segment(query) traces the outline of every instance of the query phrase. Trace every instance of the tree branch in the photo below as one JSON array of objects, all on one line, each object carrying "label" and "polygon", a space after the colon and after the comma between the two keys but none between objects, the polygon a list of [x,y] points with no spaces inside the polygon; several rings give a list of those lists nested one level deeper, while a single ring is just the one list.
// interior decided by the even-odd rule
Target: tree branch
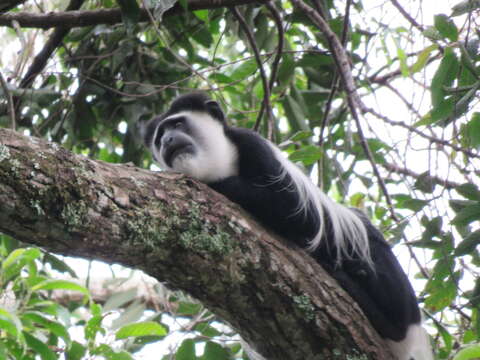
[{"label": "tree branch", "polygon": [[[56,49],[61,43],[63,39],[68,33],[70,29],[69,27],[57,27],[43,47],[43,48],[35,57],[29,69],[26,74],[23,78],[19,86],[27,88],[31,86],[34,80],[39,73],[43,70],[51,56]],[[80,8],[84,1],[85,0],[71,0],[66,10],[71,12]]]},{"label": "tree branch", "polygon": [[[396,173],[401,175],[405,175],[411,177],[415,179],[419,179],[422,175],[411,170],[407,168],[402,167],[395,164],[387,163],[381,163],[379,164],[390,172]],[[426,180],[432,183],[443,187],[446,189],[450,190],[460,186],[461,184],[456,182],[441,178],[437,176],[433,176],[429,175]]]},{"label": "tree branch", "polygon": [[[47,29],[60,26],[68,28],[91,26],[102,24],[111,25],[122,22],[122,15],[119,8],[108,9],[81,11],[52,12],[43,14],[24,12],[0,14],[0,25],[12,27],[12,21],[17,21],[21,27],[29,27]],[[218,8],[263,2],[256,0],[191,0],[187,2],[189,11]],[[174,7],[165,12],[164,16],[169,16],[185,12],[178,2]],[[140,12],[139,22],[144,22],[149,21],[148,13],[146,9],[142,8]]]},{"label": "tree branch", "polygon": [[346,357],[365,353],[369,359],[386,359],[390,357],[383,342],[373,330],[355,303],[303,250],[295,249],[274,238],[227,200],[204,185],[178,174],[152,172],[125,165],[110,164],[75,155],[54,144],[21,135],[10,130],[0,129],[0,231],[27,243],[33,243],[55,253],[101,260],[140,269],[172,287],[187,291],[238,330],[244,338],[269,358],[288,360]]},{"label": "tree branch", "polygon": [[349,100],[361,113],[365,113],[367,109],[360,98],[356,90],[355,82],[351,71],[350,62],[348,55],[341,42],[330,27],[327,21],[325,21],[315,9],[311,7],[302,0],[292,0],[293,5],[304,13],[321,32],[328,42],[330,51],[338,69],[338,71]]}]

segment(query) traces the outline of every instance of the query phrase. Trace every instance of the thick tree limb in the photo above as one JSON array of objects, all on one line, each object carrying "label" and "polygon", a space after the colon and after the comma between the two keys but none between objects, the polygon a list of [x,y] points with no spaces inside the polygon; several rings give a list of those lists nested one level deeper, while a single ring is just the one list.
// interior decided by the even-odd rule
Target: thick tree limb
[{"label": "thick tree limb", "polygon": [[385,345],[350,298],[312,259],[299,249],[292,249],[271,236],[220,195],[210,190],[204,185],[178,174],[156,173],[129,166],[109,164],[74,155],[54,144],[23,136],[10,130],[0,129],[0,231],[25,242],[35,244],[55,253],[101,260],[140,269],[172,287],[187,291],[228,322],[270,359],[286,360],[311,359],[341,359],[364,352],[371,359],[389,359]]},{"label": "thick tree limb", "polygon": [[[21,27],[29,27],[47,29],[60,26],[66,28],[90,26],[101,24],[112,25],[122,22],[122,16],[119,7],[114,9],[107,9],[83,11],[76,11],[54,12],[43,14],[24,12],[0,14],[0,26],[12,26],[12,21],[17,21]],[[261,0],[191,0],[187,2],[189,11],[205,9],[211,9],[262,2]],[[166,12],[163,16],[168,16],[177,14],[185,11],[178,2],[174,7]],[[142,22],[149,21],[148,13],[146,9],[141,9],[139,21]]]}]

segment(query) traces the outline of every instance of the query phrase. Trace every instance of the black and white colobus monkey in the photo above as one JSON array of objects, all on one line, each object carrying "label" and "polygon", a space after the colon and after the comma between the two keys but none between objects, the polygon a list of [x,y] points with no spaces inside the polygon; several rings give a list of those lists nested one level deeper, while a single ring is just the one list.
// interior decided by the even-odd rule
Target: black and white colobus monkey
[{"label": "black and white colobus monkey", "polygon": [[428,341],[420,324],[421,318],[413,289],[386,241],[381,234],[360,211],[349,209],[333,202],[313,184],[307,176],[281,154],[279,149],[253,131],[228,126],[223,112],[218,103],[202,93],[191,93],[177,98],[165,113],[149,121],[143,128],[143,140],[163,169],[180,172],[202,181],[248,211],[264,225],[284,237],[309,250],[312,255],[340,284],[360,306],[378,333],[387,340],[398,360],[407,360],[413,357],[417,360],[431,359]]}]

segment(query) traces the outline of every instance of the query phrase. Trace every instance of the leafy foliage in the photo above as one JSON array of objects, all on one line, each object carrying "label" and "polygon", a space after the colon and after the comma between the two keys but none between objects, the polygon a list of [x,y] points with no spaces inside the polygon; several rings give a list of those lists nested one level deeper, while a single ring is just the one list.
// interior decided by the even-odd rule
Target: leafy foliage
[{"label": "leafy foliage", "polygon": [[[197,358],[204,360],[228,359],[240,350],[239,346],[226,346],[222,345],[230,336],[230,328],[226,333],[215,326],[215,317],[198,304],[180,294],[178,298],[173,292],[168,296],[169,312],[165,309],[156,312],[146,311],[146,303],[135,300],[137,295],[135,289],[113,292],[102,305],[96,303],[89,290],[75,281],[58,279],[61,273],[71,273],[69,266],[60,258],[42,253],[39,249],[19,247],[17,242],[6,236],[0,236],[0,259],[2,265],[0,271],[1,300],[0,315],[0,353],[3,359],[35,359],[39,357],[43,360],[57,359],[63,356],[67,359],[82,359],[99,356],[106,359],[118,360],[131,359],[147,345],[160,342],[168,336],[177,332],[161,321],[168,314],[169,319],[180,317],[190,326],[195,337],[184,340],[175,352],[182,358],[197,359],[195,344],[204,345],[203,355]],[[77,301],[70,301],[67,294],[78,293],[83,296]],[[165,355],[165,359],[169,359],[171,355]]]},{"label": "leafy foliage", "polygon": [[[2,95],[12,94],[16,111],[13,118],[6,96],[0,97],[0,126],[9,126],[54,141],[75,152],[108,162],[129,162],[149,168],[153,161],[138,142],[136,123],[162,112],[174,97],[187,90],[203,89],[219,100],[227,110],[231,124],[252,128],[258,123],[260,132],[280,145],[290,159],[302,165],[328,194],[338,201],[364,209],[400,252],[401,260],[415,282],[439,358],[476,359],[480,340],[480,189],[480,114],[478,98],[480,84],[479,1],[454,2],[452,7],[423,20],[404,18],[396,7],[386,4],[381,9],[364,2],[318,1],[319,12],[346,48],[358,93],[367,106],[359,127],[352,118],[340,68],[332,55],[329,40],[302,10],[287,1],[275,2],[276,10],[257,4],[238,7],[256,42],[252,45],[240,23],[227,8],[213,8],[190,11],[188,1],[178,2],[186,12],[176,16],[170,9],[175,2],[122,0],[85,1],[81,10],[120,7],[123,23],[72,28],[29,88],[19,86],[31,62],[28,50],[45,42],[50,35],[23,28],[21,41],[14,31],[3,29],[5,46],[23,50],[1,55],[2,73],[8,75],[8,89],[0,87]],[[173,331],[160,320],[165,308],[148,317],[146,304],[135,302],[133,292],[116,292],[101,306],[95,303],[89,290],[73,282],[57,279],[56,272],[75,274],[66,261],[32,248],[24,248],[8,237],[2,237],[1,296],[13,295],[14,311],[0,310],[0,358],[27,359],[56,359],[63,353],[68,360],[97,355],[109,359],[128,359],[148,343],[163,341]],[[231,334],[212,325],[218,321],[199,304],[176,294],[171,300],[177,307],[174,315],[189,319],[202,319],[190,329],[194,333],[171,352],[179,359],[227,359],[241,354],[238,345],[224,345]],[[60,290],[77,291],[85,300],[67,305],[54,301],[50,294]],[[267,92],[258,67],[263,66],[269,79],[273,117],[262,110]],[[111,326],[106,324],[110,310],[122,315]],[[83,328],[83,340],[72,340],[72,328]],[[411,2],[403,8],[414,15],[422,4]],[[18,10],[38,10],[29,1]],[[110,333],[116,336],[115,346],[105,340]],[[146,3],[152,11],[144,18],[142,8]],[[254,47],[260,52],[261,65],[255,60]],[[196,354],[202,343],[203,355]],[[362,144],[369,146],[370,157]]]}]

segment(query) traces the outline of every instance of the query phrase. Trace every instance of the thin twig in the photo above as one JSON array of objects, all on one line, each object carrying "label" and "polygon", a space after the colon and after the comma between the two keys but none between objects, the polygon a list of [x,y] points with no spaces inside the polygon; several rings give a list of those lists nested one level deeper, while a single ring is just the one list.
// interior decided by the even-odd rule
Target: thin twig
[{"label": "thin twig", "polygon": [[[277,77],[278,69],[283,52],[284,38],[284,33],[282,20],[278,11],[274,5],[271,1],[266,3],[266,7],[269,9],[277,27],[278,35],[278,42],[276,51],[276,55],[272,64],[269,85],[270,97],[273,90],[273,87]],[[263,101],[260,108],[254,128],[257,132],[260,125],[262,117],[266,107],[267,102]],[[268,138],[273,141],[273,132],[274,126],[273,117],[273,113],[270,113],[269,120],[271,123],[269,130],[272,129],[272,132],[269,131]]]},{"label": "thin twig", "polygon": [[[322,148],[323,142],[323,137],[326,126],[327,126],[332,103],[336,93],[338,89],[338,80],[339,78],[337,69],[335,67],[332,82],[332,87],[325,105],[325,108],[321,124],[318,146]],[[349,17],[350,16],[351,0],[348,0],[346,4],[343,28],[341,42],[344,48],[347,40],[348,31]]]},{"label": "thin twig", "polygon": [[[212,91],[214,89],[210,85],[210,81],[206,78],[192,66],[178,54],[174,51],[168,46],[165,47],[170,53],[174,57],[181,63],[186,67],[193,73],[201,78],[209,86]],[[145,0],[143,0],[143,4],[146,11],[151,24],[160,40],[165,44],[167,44],[167,42],[160,30],[151,12],[148,8]]]},{"label": "thin twig", "polygon": [[364,105],[357,92],[350,66],[350,62],[347,54],[341,42],[336,35],[331,29],[329,25],[319,14],[315,9],[311,7],[301,0],[292,0],[293,5],[306,14],[313,23],[321,32],[327,40],[334,60],[339,70],[339,73],[343,83],[344,87],[352,105],[357,109],[357,108],[363,113],[367,112],[367,107]]},{"label": "thin twig", "polygon": [[[43,70],[54,51],[55,51],[62,42],[63,38],[68,34],[70,28],[61,26],[61,27],[56,28],[45,44],[43,48],[35,57],[30,67],[20,83],[20,87],[24,88],[28,88],[32,85],[34,80],[39,73]],[[71,0],[67,7],[66,11],[71,11],[78,10],[83,4],[84,0]]]},{"label": "thin twig", "polygon": [[353,118],[356,124],[358,134],[360,138],[360,143],[364,152],[368,159],[371,165],[376,178],[381,189],[385,197],[390,213],[391,217],[394,221],[398,222],[399,220],[394,210],[393,203],[385,183],[379,171],[368,144],[361,125],[360,119],[356,110],[355,104],[353,104],[351,97],[347,97],[348,104]]},{"label": "thin twig", "polygon": [[408,21],[416,28],[421,32],[425,31],[424,30],[424,27],[417,22],[410,14],[406,12],[404,8],[399,4],[397,0],[391,0],[391,2],[407,20]]},{"label": "thin twig", "polygon": [[348,56],[341,42],[336,35],[331,29],[329,25],[313,8],[306,4],[301,0],[292,0],[293,5],[303,11],[326,38],[342,79],[347,95],[347,100],[350,111],[355,122],[360,139],[360,143],[365,154],[371,165],[380,187],[385,197],[392,219],[398,222],[398,218],[395,213],[392,201],[382,177],[374,160],[363,132],[357,109],[364,113],[369,109],[364,105],[356,91],[356,87],[351,70]]},{"label": "thin twig", "polygon": [[[245,20],[236,7],[231,7],[230,9],[238,21],[246,35],[260,71],[260,75],[264,92],[263,105],[267,113],[268,121],[268,138],[272,140],[273,132],[273,115],[270,102],[270,88],[259,50],[258,49],[254,36]],[[263,113],[260,111],[257,118],[254,129],[257,132],[259,127]]]},{"label": "thin twig", "polygon": [[[419,179],[422,175],[411,170],[407,168],[401,167],[395,164],[389,163],[381,163],[380,165],[386,169],[391,172],[408,176],[414,179]],[[434,176],[428,175],[425,180],[427,180],[434,184],[436,184],[450,190],[460,186],[462,184],[455,182],[445,179],[439,178],[438,176]]]},{"label": "thin twig", "polygon": [[13,98],[11,93],[8,88],[8,84],[0,71],[0,82],[5,96],[7,100],[11,122],[11,126],[12,130],[16,130],[16,125],[15,110]]},{"label": "thin twig", "polygon": [[431,136],[424,133],[413,126],[408,125],[400,121],[396,121],[392,120],[385,116],[378,113],[372,109],[369,109],[368,112],[385,122],[391,125],[395,126],[399,126],[404,128],[428,140],[433,143],[452,148],[455,151],[463,153],[469,157],[474,158],[480,158],[480,154],[473,152],[469,150],[456,145],[450,141],[437,138],[438,137]]},{"label": "thin twig", "polygon": [[278,70],[281,58],[283,53],[284,41],[284,32],[282,19],[277,9],[272,1],[267,1],[266,6],[270,11],[276,25],[278,34],[278,41],[275,58],[272,64],[269,84],[270,92],[271,93],[278,74]]}]

